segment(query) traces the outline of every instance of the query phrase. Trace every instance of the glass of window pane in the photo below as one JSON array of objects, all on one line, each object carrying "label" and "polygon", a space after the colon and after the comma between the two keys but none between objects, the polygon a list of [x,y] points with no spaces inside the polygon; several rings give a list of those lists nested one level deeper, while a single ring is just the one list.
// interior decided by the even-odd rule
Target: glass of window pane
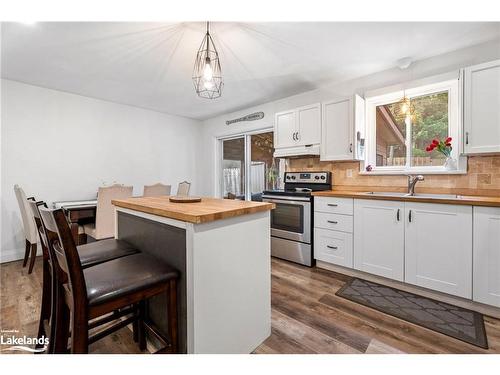
[{"label": "glass of window pane", "polygon": [[279,176],[279,160],[273,157],[274,149],[273,132],[265,132],[267,133],[254,134],[250,136],[251,142],[251,154],[250,177],[250,186],[251,200],[261,200],[262,191],[267,190],[276,189]]},{"label": "glass of window pane", "polygon": [[222,149],[223,156],[222,165],[223,187],[223,198],[238,199],[245,200],[245,139],[242,137],[237,139],[224,140],[222,144],[223,151]]},{"label": "glass of window pane", "polygon": [[430,153],[426,151],[426,147],[431,143],[433,139],[442,140],[449,136],[448,117],[448,92],[442,92],[413,98],[411,100],[415,110],[414,114],[411,119],[411,131],[412,151],[411,166],[442,166],[445,161],[445,156],[435,150]]},{"label": "glass of window pane", "polygon": [[401,104],[399,102],[376,106],[376,166],[406,166],[406,126],[405,119],[398,116],[397,106]]}]

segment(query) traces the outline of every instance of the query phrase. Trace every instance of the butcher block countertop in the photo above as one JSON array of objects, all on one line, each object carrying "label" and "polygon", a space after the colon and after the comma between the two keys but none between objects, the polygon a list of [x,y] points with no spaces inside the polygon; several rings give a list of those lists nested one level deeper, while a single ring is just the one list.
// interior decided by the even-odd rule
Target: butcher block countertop
[{"label": "butcher block countertop", "polygon": [[[466,205],[481,206],[500,207],[500,196],[485,196],[463,195],[458,194],[453,198],[448,197],[424,196],[397,196],[370,194],[371,190],[362,191],[346,190],[331,190],[327,191],[312,192],[312,196],[323,197],[342,197],[362,199],[369,199],[399,201],[405,201],[427,203],[436,203],[447,204]],[[430,193],[419,193],[423,195],[430,194],[437,194],[437,192]]]},{"label": "butcher block countertop", "polygon": [[274,209],[275,205],[271,203],[224,199],[208,198],[203,197],[201,202],[191,203],[176,203],[170,202],[168,196],[162,196],[158,197],[143,197],[131,198],[120,200],[113,200],[112,204],[118,207],[125,208],[168,218],[196,224],[229,218],[237,216],[251,214]]}]

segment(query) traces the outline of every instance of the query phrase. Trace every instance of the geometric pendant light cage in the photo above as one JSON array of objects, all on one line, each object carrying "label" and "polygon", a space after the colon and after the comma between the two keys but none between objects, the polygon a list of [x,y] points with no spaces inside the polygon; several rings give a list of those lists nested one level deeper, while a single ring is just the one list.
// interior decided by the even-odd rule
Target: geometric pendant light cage
[{"label": "geometric pendant light cage", "polygon": [[196,56],[192,77],[196,92],[198,96],[209,99],[214,99],[220,97],[222,93],[223,82],[219,57],[217,50],[209,31],[209,24],[207,21],[207,30]]}]

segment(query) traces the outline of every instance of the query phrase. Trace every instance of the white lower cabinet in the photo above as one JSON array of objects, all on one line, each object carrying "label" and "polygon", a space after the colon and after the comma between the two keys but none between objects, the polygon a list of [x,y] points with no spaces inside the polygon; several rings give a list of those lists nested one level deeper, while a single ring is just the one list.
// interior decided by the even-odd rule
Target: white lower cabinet
[{"label": "white lower cabinet", "polygon": [[353,262],[353,251],[352,234],[344,232],[318,228],[315,228],[314,233],[314,255],[315,259],[326,262],[346,267],[352,268]]},{"label": "white lower cabinet", "polygon": [[466,298],[472,298],[472,206],[405,202],[405,282],[454,295]]},{"label": "white lower cabinet", "polygon": [[361,200],[356,199],[354,202],[354,268],[358,270],[397,280],[404,281],[404,202],[395,201],[373,200]]},{"label": "white lower cabinet", "polygon": [[500,208],[486,207],[479,207],[474,207],[473,263],[473,300],[479,302],[500,307]]}]

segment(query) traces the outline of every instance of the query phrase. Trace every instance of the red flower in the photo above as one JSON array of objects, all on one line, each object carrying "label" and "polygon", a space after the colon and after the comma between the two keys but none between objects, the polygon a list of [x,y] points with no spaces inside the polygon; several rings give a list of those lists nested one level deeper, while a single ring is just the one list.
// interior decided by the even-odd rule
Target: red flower
[{"label": "red flower", "polygon": [[431,147],[429,146],[427,147],[426,148],[427,153],[428,152],[432,151]]},{"label": "red flower", "polygon": [[445,143],[448,145],[452,140],[451,136],[450,138],[449,136],[447,139],[446,137]]},{"label": "red flower", "polygon": [[446,143],[447,148],[448,147],[451,147],[451,143],[447,142],[449,143]]},{"label": "red flower", "polygon": [[437,146],[439,143],[440,142],[436,139],[435,138],[432,142],[433,145]]}]

